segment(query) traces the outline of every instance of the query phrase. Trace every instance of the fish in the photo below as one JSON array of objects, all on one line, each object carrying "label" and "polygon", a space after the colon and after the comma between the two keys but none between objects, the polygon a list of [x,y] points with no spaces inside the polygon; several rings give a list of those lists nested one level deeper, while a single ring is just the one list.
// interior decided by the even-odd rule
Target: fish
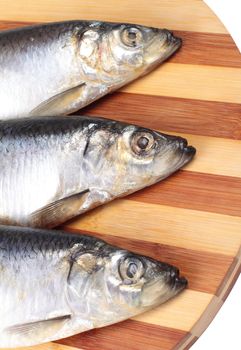
[{"label": "fish", "polygon": [[184,138],[165,134],[138,126],[113,120],[95,117],[81,116],[64,116],[52,117],[12,119],[0,122],[0,224],[49,228],[57,226],[78,215],[116,198],[124,196],[151,185],[167,177],[192,160],[196,150]]},{"label": "fish", "polygon": [[0,226],[0,320],[0,348],[10,348],[30,346],[65,338],[92,329],[107,326],[124,320],[156,307],[177,295],[187,287],[187,278],[181,277],[177,267],[111,245],[102,240],[83,234],[76,234],[62,231],[9,226]]},{"label": "fish", "polygon": [[169,31],[165,29],[160,29],[131,24],[75,20],[37,25],[4,31],[0,31],[0,115],[2,119],[42,116],[67,115],[76,111],[105,95],[148,73],[173,54],[181,45],[181,39],[176,37]]}]

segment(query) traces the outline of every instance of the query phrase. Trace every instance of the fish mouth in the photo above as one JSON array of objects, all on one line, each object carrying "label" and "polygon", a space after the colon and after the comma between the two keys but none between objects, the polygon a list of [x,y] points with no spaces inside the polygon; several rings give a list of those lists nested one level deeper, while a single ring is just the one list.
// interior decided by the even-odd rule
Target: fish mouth
[{"label": "fish mouth", "polygon": [[175,267],[173,267],[170,273],[169,282],[168,282],[171,289],[174,293],[174,294],[178,293],[184,289],[188,286],[188,282],[186,278],[182,276],[180,276],[180,270]]},{"label": "fish mouth", "polygon": [[177,146],[177,154],[179,154],[179,158],[175,166],[173,167],[175,168],[174,171],[184,166],[191,161],[194,157],[196,153],[196,149],[192,146],[187,144],[189,143],[188,142],[185,138],[179,137],[175,137],[169,136],[169,137],[171,140],[171,142],[173,138],[175,138],[175,142]]},{"label": "fish mouth", "polygon": [[185,159],[184,164],[182,165],[184,165],[193,159],[196,153],[196,149],[192,146],[188,146],[184,148],[183,152]]},{"label": "fish mouth", "polygon": [[170,161],[170,167],[168,172],[163,175],[163,174],[156,179],[155,179],[154,183],[163,180],[180,169],[181,168],[188,164],[194,157],[196,153],[196,149],[193,146],[189,145],[186,139],[179,137],[167,136],[172,139],[171,140],[175,138],[176,147],[175,156],[173,157],[177,158],[176,162]]},{"label": "fish mouth", "polygon": [[169,45],[173,45],[173,47],[178,48],[180,48],[182,44],[182,39],[174,35],[173,32],[170,31],[166,29],[163,30],[165,31],[167,38],[167,42]]},{"label": "fish mouth", "polygon": [[174,164],[170,166],[170,172],[168,172],[165,176],[160,178],[161,180],[167,177],[178,170],[183,167],[191,161],[194,157],[196,153],[196,149],[193,146],[189,145],[187,140],[181,137],[169,136],[168,137],[172,143],[174,138],[175,139],[176,147],[176,157],[178,156],[177,160]]},{"label": "fish mouth", "polygon": [[183,162],[182,166],[183,166],[192,160],[196,153],[196,149],[193,146],[189,145],[187,140],[183,138],[180,138],[179,141],[179,146],[180,150],[182,153],[181,159],[181,163]]}]

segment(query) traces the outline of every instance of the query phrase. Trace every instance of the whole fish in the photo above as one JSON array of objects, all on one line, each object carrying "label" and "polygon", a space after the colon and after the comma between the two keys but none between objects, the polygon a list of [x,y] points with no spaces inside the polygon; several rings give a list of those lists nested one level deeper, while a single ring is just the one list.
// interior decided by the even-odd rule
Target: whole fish
[{"label": "whole fish", "polygon": [[190,161],[195,153],[195,149],[187,145],[187,141],[183,138],[163,134],[151,130],[117,121],[99,118],[72,116],[48,117],[0,121],[0,223],[36,227],[53,227],[79,214],[117,197],[123,196],[155,183],[165,178]]},{"label": "whole fish", "polygon": [[91,21],[71,21],[39,25],[0,32],[0,115],[2,119],[36,116],[65,115],[75,111],[147,73],[173,54],[181,46],[181,39],[175,37],[167,30],[146,27],[133,24],[111,23]]},{"label": "whole fish", "polygon": [[109,325],[126,319],[155,307],[168,300],[184,289],[187,284],[187,280],[179,275],[178,268],[110,245],[94,237],[63,232],[5,226],[0,226],[0,340],[0,348],[7,348],[29,346],[51,341],[70,336],[84,331]]}]

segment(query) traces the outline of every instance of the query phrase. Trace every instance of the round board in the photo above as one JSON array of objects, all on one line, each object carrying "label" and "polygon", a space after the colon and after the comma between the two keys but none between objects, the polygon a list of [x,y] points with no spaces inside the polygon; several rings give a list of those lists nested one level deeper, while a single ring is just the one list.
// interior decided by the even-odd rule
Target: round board
[{"label": "round board", "polygon": [[52,0],[10,2],[2,0],[0,4],[0,27],[4,29],[32,23],[72,19],[92,19],[123,22],[131,22],[168,28],[184,39],[183,47],[175,56],[152,73],[90,106],[80,113],[103,116],[175,134],[184,135],[197,150],[197,156],[191,164],[163,182],[123,199],[117,200],[65,225],[68,230],[89,233],[121,247],[177,265],[189,281],[189,288],[175,299],[152,311],[116,325],[88,332],[66,339],[32,348],[36,350],[72,350],[76,349],[95,350],[155,350],[188,349],[207,327],[225,300],[240,271],[241,261],[240,247],[241,241],[241,127],[240,89],[241,85],[241,64],[240,55],[231,38],[219,20],[201,0],[152,0],[148,2],[141,0],[123,0],[114,6],[111,0],[96,1]]}]

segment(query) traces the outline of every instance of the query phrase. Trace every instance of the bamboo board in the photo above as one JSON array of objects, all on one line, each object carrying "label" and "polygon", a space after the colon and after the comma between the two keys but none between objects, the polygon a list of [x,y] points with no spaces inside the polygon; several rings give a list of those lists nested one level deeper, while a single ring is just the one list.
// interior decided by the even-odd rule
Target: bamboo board
[{"label": "bamboo board", "polygon": [[129,320],[106,328],[95,330],[53,343],[30,348],[34,350],[139,350],[143,349],[154,350],[188,349],[206,328],[225,300],[241,270],[241,161],[241,107],[240,103],[241,71],[240,54],[223,26],[202,0],[152,0],[148,3],[143,0],[123,0],[115,7],[111,1],[52,0],[11,2],[0,0],[0,28],[14,27],[33,22],[42,22],[75,18],[131,22],[171,29],[185,40],[183,48],[170,60],[154,72],[85,109],[84,114],[99,115],[137,124],[166,132],[184,135],[198,150],[196,159],[183,170],[161,183],[123,199],[118,200],[64,225],[68,230],[80,232],[85,231],[116,245],[177,265],[189,280],[189,289],[173,300],[152,311]]}]

